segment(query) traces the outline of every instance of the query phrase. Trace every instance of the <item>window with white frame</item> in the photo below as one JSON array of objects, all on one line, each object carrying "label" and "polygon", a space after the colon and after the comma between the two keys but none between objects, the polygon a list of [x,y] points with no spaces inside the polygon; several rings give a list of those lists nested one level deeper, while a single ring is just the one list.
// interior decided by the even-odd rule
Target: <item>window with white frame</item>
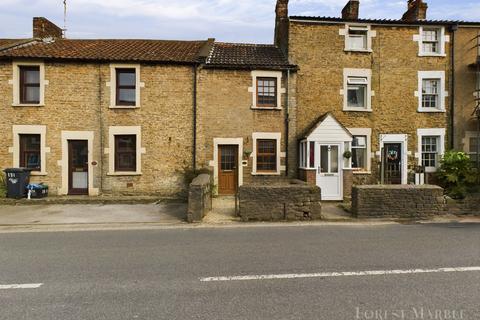
[{"label": "window with white frame", "polygon": [[305,169],[314,169],[315,167],[315,142],[311,141],[302,141],[300,144],[300,168]]},{"label": "window with white frame", "polygon": [[428,54],[439,54],[440,52],[440,29],[436,28],[424,28],[422,32],[422,45],[423,53]]},{"label": "window with white frame", "polygon": [[422,108],[429,109],[433,108],[438,110],[439,106],[440,83],[440,79],[422,79]]},{"label": "window with white frame", "polygon": [[419,56],[446,56],[445,45],[446,42],[449,42],[449,36],[445,34],[445,27],[427,26],[420,26],[419,29],[419,34],[414,35],[414,41],[417,41],[419,44]]},{"label": "window with white frame", "polygon": [[371,111],[371,102],[374,91],[371,90],[371,69],[344,69],[344,89],[340,92],[344,97],[344,111]]},{"label": "window with white frame", "polygon": [[141,126],[129,126],[127,127],[113,126],[109,128],[109,147],[105,151],[109,156],[109,175],[141,175],[141,155],[145,153],[145,149],[141,147]]},{"label": "window with white frame", "polygon": [[372,52],[372,38],[376,36],[376,31],[372,31],[370,25],[345,25],[345,27],[339,30],[339,34],[345,37],[345,51]]},{"label": "window with white frame", "polygon": [[365,109],[367,104],[367,94],[368,82],[367,78],[353,77],[348,77],[347,82],[348,83],[347,90],[347,108],[358,108]]},{"label": "window with white frame", "polygon": [[131,65],[127,64],[110,64],[111,73],[110,71],[111,76],[110,80],[107,84],[110,88],[111,93],[110,96],[110,108],[140,108],[140,89],[144,87],[144,83],[140,81],[140,65],[136,64]]},{"label": "window with white frame", "polygon": [[445,149],[445,136],[446,130],[443,128],[435,128],[431,129],[417,129],[418,147],[418,152],[417,156],[418,160],[418,164],[425,167],[426,172],[435,172],[440,165],[440,161],[444,153]]},{"label": "window with white frame", "polygon": [[418,96],[418,112],[445,112],[446,100],[448,93],[445,89],[445,71],[418,71],[418,91],[415,92],[415,95]]},{"label": "window with white frame", "polygon": [[280,149],[281,133],[252,133],[253,147],[253,155],[252,153],[253,160],[252,175],[279,175],[281,171],[280,158]]},{"label": "window with white frame", "polygon": [[351,145],[352,155],[352,168],[358,170],[363,171],[367,171],[367,136],[353,136],[352,147]]},{"label": "window with white frame", "polygon": [[350,50],[368,50],[368,28],[366,27],[356,27],[352,26],[348,28],[347,43],[349,51]]},{"label": "window with white frame", "polygon": [[427,167],[431,167],[435,168],[438,166],[439,156],[439,144],[440,136],[422,136],[422,153],[421,157],[422,161],[422,166]]},{"label": "window with white frame", "polygon": [[49,83],[45,78],[45,67],[43,62],[13,62],[13,78],[10,82],[13,86],[13,106],[44,106],[45,86]]},{"label": "window with white frame", "polygon": [[251,72],[252,78],[252,86],[247,89],[252,95],[252,109],[279,110],[282,108],[281,98],[282,94],[286,93],[286,89],[282,87],[282,71],[264,71],[256,70]]},{"label": "window with white frame", "polygon": [[363,173],[371,171],[371,140],[372,128],[350,128],[348,129],[352,136],[352,141],[349,145],[350,150],[352,155],[350,161],[351,159],[351,168],[357,173]]}]

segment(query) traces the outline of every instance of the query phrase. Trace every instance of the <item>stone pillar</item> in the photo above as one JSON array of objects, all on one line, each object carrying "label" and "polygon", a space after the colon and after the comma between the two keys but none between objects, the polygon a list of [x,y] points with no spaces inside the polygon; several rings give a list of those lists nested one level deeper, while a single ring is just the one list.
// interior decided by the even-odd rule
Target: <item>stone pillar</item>
[{"label": "stone pillar", "polygon": [[351,169],[343,169],[343,197],[345,201],[349,201],[351,198],[353,183],[353,170]]}]

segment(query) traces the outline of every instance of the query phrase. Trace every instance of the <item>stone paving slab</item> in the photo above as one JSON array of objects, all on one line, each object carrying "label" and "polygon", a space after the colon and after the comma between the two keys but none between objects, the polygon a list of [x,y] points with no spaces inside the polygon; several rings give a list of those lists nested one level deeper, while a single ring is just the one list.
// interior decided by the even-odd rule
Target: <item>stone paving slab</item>
[{"label": "stone paving slab", "polygon": [[4,226],[11,225],[38,225],[75,224],[98,224],[121,223],[184,223],[186,216],[186,203],[175,203],[150,204],[134,204],[136,205],[112,204],[107,205],[99,204],[69,204],[65,205],[51,204],[20,206],[0,206],[0,225]]}]

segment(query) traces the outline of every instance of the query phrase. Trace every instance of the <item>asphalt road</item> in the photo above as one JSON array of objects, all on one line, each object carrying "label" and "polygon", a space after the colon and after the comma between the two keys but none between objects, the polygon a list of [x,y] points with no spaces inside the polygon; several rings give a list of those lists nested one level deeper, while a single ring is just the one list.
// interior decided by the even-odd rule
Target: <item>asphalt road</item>
[{"label": "asphalt road", "polygon": [[[480,224],[451,225],[432,224],[426,225],[332,226],[221,228],[76,232],[28,233],[0,233],[0,285],[19,284],[43,284],[37,289],[0,289],[0,319],[96,319],[321,319],[332,320],[353,319],[480,319],[480,271],[407,273],[403,274],[329,274],[335,272],[406,270],[427,270],[456,267],[480,267]],[[229,277],[247,275],[284,275],[282,279],[235,281],[200,281],[206,277]]]}]

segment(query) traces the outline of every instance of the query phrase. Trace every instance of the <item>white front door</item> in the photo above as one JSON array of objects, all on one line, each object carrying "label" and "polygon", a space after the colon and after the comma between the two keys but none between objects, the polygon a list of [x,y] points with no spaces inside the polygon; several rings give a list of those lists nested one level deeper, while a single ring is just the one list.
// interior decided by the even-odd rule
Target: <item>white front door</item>
[{"label": "white front door", "polygon": [[317,184],[321,189],[322,200],[343,200],[342,178],[342,166],[340,154],[341,150],[341,144],[329,144],[319,143],[316,147],[317,151],[316,154],[320,156],[317,157]]}]

